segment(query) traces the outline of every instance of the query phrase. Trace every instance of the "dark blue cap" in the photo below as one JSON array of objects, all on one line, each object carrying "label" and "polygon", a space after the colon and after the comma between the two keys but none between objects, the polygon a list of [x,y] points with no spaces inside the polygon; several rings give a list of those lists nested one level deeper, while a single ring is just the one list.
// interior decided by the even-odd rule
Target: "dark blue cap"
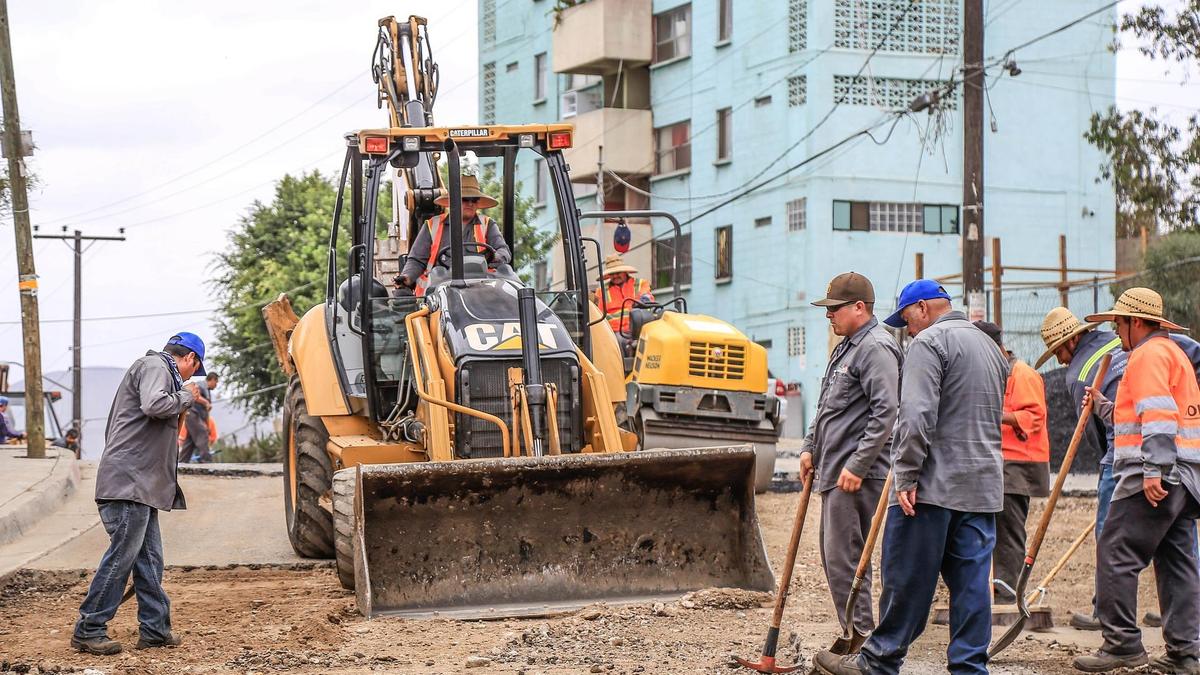
[{"label": "dark blue cap", "polygon": [[181,332],[174,335],[168,340],[168,344],[180,345],[190,350],[195,353],[200,364],[195,374],[201,376],[205,375],[206,371],[203,363],[205,351],[205,347],[204,343],[200,337],[193,333],[187,332]]},{"label": "dark blue cap", "polygon": [[887,325],[897,328],[905,327],[907,323],[901,316],[901,312],[908,306],[922,300],[943,299],[950,300],[951,296],[946,291],[937,281],[930,279],[919,279],[908,284],[902,289],[895,312],[884,320]]}]

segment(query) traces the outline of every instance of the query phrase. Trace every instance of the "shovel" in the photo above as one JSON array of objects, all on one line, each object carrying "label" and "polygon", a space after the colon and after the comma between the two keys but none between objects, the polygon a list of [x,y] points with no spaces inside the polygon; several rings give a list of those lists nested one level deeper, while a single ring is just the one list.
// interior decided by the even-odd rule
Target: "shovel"
[{"label": "shovel", "polygon": [[[1029,544],[1023,567],[1017,581],[1015,590],[1020,616],[988,651],[989,659],[994,657],[1013,642],[1018,637],[1031,614],[1025,594],[1031,572],[1044,539],[1057,502],[1093,409],[1094,400],[1090,397],[1081,412],[1068,448],[1057,474],[1055,483],[1038,526]],[[1099,364],[1092,386],[1098,389],[1101,385],[1108,369],[1111,355],[1105,355]]]},{"label": "shovel", "polygon": [[755,662],[737,657],[733,658],[742,666],[763,673],[785,673],[797,670],[801,666],[778,666],[775,659],[780,625],[790,585],[791,578],[812,491],[814,477],[811,473],[804,483],[792,530],[786,560],[776,594],[774,611],[759,661]]},{"label": "shovel", "polygon": [[853,621],[853,612],[857,598],[865,581],[872,556],[886,512],[894,476],[889,472],[874,514],[869,532],[866,538],[847,601],[844,615],[846,619],[843,634],[835,640],[829,651],[838,655],[858,653],[869,634],[859,632]]},{"label": "shovel", "polygon": [[1036,605],[1042,603],[1048,593],[1048,586],[1095,529],[1095,521],[1091,521],[1077,537],[1066,552],[1034,590],[1029,593],[1026,598],[1026,603]]}]

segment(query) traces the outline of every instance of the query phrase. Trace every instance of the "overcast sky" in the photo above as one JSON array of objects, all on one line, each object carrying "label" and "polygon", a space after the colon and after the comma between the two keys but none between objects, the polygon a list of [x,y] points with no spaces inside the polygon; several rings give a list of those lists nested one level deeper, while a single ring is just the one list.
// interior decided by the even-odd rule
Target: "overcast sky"
[{"label": "overcast sky", "polygon": [[[386,113],[376,109],[369,67],[378,18],[395,12],[417,13],[430,19],[432,41],[443,77],[435,116],[440,124],[473,123],[477,118],[477,0],[316,2],[269,0],[193,3],[127,0],[38,2],[19,0],[9,3],[22,127],[33,130],[38,151],[29,164],[41,183],[31,194],[31,221],[45,233],[60,233],[63,225],[94,235],[112,235],[125,226],[128,242],[97,242],[84,256],[84,316],[83,365],[124,366],[177,331],[190,330],[210,337],[212,255],[225,246],[228,232],[255,199],[269,200],[278,177],[316,168],[335,172],[342,155],[341,135],[353,129],[386,124]],[[40,290],[44,371],[62,370],[71,366],[72,254],[63,242],[40,240],[34,246]],[[1196,80],[1181,86],[1182,73],[1170,73],[1127,50],[1118,57],[1118,96],[1125,107],[1161,106],[1177,119],[1200,104]],[[0,218],[0,361],[22,361],[12,221]],[[990,0],[996,11],[1017,12],[1039,0]],[[180,312],[177,316],[98,321],[102,317]],[[1031,24],[1030,38],[1048,28]],[[1128,12],[1141,3],[1129,1],[1120,6]],[[1082,88],[1083,83],[1063,82],[1063,87]]]}]

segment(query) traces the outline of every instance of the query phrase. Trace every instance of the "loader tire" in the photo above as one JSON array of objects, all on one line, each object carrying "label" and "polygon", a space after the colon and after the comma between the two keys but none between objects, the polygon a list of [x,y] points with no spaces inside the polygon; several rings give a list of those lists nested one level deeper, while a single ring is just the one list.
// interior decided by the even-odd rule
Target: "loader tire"
[{"label": "loader tire", "polygon": [[335,559],[337,574],[343,588],[353,591],[355,587],[355,577],[353,547],[354,523],[354,514],[355,468],[338,470],[333,477],[333,508]]},{"label": "loader tire", "polygon": [[285,515],[289,540],[295,552],[304,558],[330,558],[334,556],[332,507],[330,503],[332,487],[333,467],[325,448],[328,441],[328,432],[319,418],[308,415],[305,397],[298,377],[293,376],[289,382],[284,408],[284,442],[283,455],[285,491]]}]

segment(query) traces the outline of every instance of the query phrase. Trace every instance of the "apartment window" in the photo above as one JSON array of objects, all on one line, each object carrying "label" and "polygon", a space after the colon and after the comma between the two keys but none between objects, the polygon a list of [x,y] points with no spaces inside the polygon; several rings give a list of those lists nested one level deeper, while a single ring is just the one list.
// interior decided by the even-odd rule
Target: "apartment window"
[{"label": "apartment window", "polygon": [[726,42],[732,39],[733,23],[733,0],[719,0],[718,7],[719,16],[718,35],[718,42]]},{"label": "apartment window", "polygon": [[535,188],[535,204],[546,204],[548,196],[548,173],[545,166],[545,161],[541,159],[537,159],[534,163],[534,168],[535,174],[534,178]]},{"label": "apartment window", "polygon": [[789,231],[801,231],[806,229],[806,198],[801,198],[787,202],[787,219]]},{"label": "apartment window", "polygon": [[757,344],[768,350],[773,347],[773,339],[760,339],[753,341]]},{"label": "apartment window", "polygon": [[665,174],[690,168],[691,164],[690,145],[690,120],[658,128],[655,135],[656,145],[656,174]]},{"label": "apartment window", "polygon": [[691,4],[686,4],[655,15],[655,43],[654,62],[659,63],[685,57],[690,55],[691,39],[690,32]]},{"label": "apartment window", "polygon": [[959,234],[959,207],[955,205],[933,205],[925,204],[923,208],[923,232],[930,234]]},{"label": "apartment window", "polygon": [[484,64],[482,75],[482,120],[483,124],[495,124],[495,97],[496,75],[495,62]]},{"label": "apartment window", "polygon": [[754,224],[756,228],[761,227],[765,227],[770,226],[772,222],[772,218],[769,216],[768,216],[755,219]]},{"label": "apartment window", "polygon": [[717,111],[717,126],[718,134],[717,161],[725,161],[731,159],[732,153],[732,133],[731,122],[732,108],[725,108]]},{"label": "apartment window", "polygon": [[764,96],[756,97],[754,100],[755,107],[764,107],[770,105],[772,101],[772,95],[766,95]]},{"label": "apartment window", "polygon": [[788,356],[792,357],[805,356],[805,328],[802,326],[789,326],[787,333]]},{"label": "apartment window", "polygon": [[834,0],[834,40],[838,48],[906,53],[944,55],[958,54],[960,43],[960,0],[923,0],[909,8],[909,3],[892,0]]},{"label": "apartment window", "polygon": [[547,72],[547,53],[540,53],[535,55],[534,60],[534,98],[535,102],[544,100],[546,96]]},{"label": "apartment window", "polygon": [[861,202],[834,200],[833,205],[833,229],[843,231],[861,231],[940,234],[957,234],[959,230],[959,209],[957,205],[881,202]]},{"label": "apartment window", "polygon": [[493,45],[496,41],[496,0],[482,0],[481,7],[482,40],[485,45]]},{"label": "apartment window", "polygon": [[[651,276],[654,288],[669,288],[673,286],[675,281],[675,268],[674,257],[676,253],[674,236],[661,239],[652,239],[653,252]],[[681,286],[690,284],[692,280],[691,263],[691,233],[681,235],[679,240],[678,261],[679,274],[678,282]]]},{"label": "apartment window", "polygon": [[806,76],[802,75],[788,78],[788,106],[793,107],[801,106],[806,103]]},{"label": "apartment window", "polygon": [[715,253],[714,276],[718,282],[731,280],[733,273],[733,233],[731,225],[715,228]]},{"label": "apartment window", "polygon": [[519,62],[515,61],[507,64],[506,67],[506,72],[515,72],[519,66]]},{"label": "apartment window", "polygon": [[806,14],[807,6],[807,0],[788,0],[788,48],[791,53],[802,51],[807,47],[807,18]]},{"label": "apartment window", "polygon": [[[834,77],[834,99],[849,105],[873,106],[892,110],[907,109],[915,98],[932,90],[944,87],[947,83],[936,80],[929,80],[894,78],[871,78],[839,75]],[[957,109],[957,96],[948,96],[942,100],[945,107],[952,110]]]}]

